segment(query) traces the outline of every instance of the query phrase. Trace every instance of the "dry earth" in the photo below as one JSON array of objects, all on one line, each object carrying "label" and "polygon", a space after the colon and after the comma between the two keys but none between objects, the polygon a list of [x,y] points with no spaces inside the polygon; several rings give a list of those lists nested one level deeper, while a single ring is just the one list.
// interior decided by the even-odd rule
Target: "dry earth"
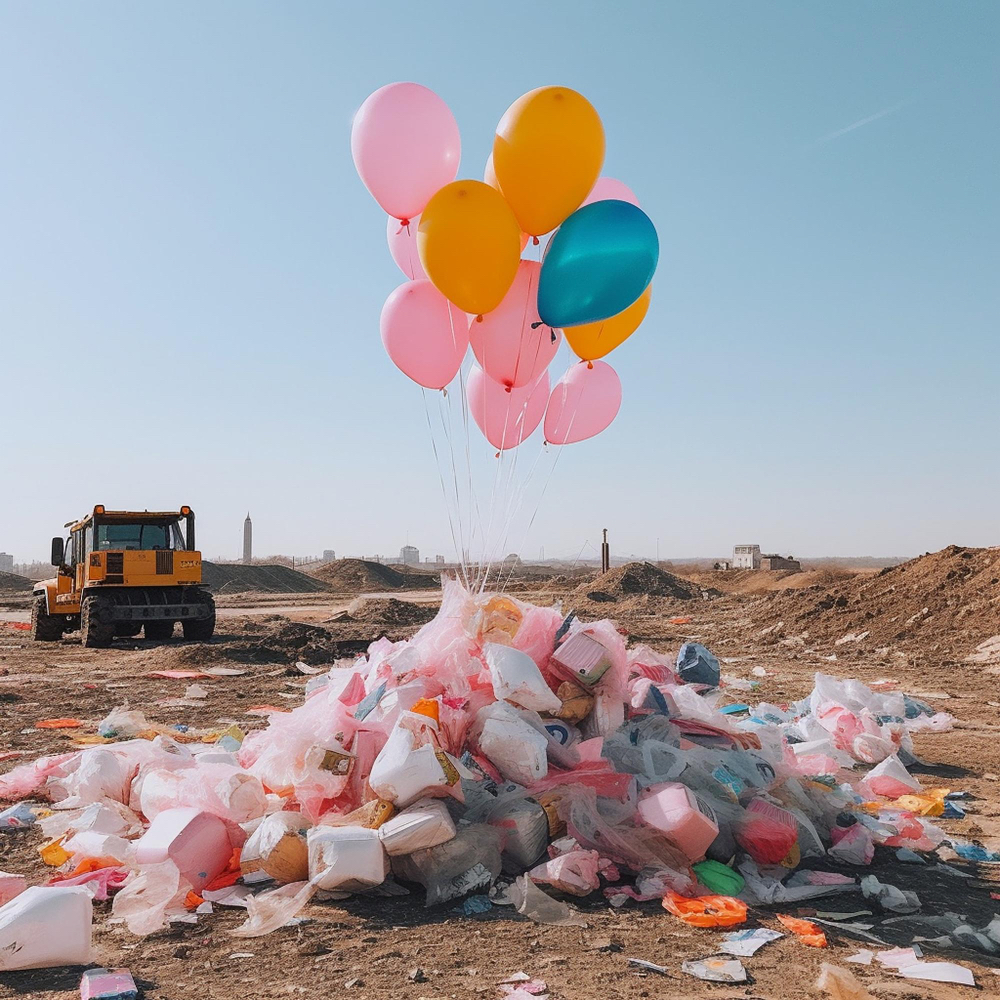
[{"label": "dry earth", "polygon": [[[690,929],[652,903],[612,910],[600,898],[583,902],[587,929],[537,926],[502,907],[476,917],[459,916],[446,906],[428,910],[418,895],[398,898],[356,897],[345,902],[313,904],[304,912],[310,923],[249,941],[229,937],[243,912],[219,909],[198,923],[141,939],[104,920],[108,904],[97,904],[96,943],[101,963],[129,968],[154,1000],[263,1000],[278,997],[497,998],[496,981],[521,970],[547,981],[553,1000],[632,1000],[639,997],[795,1000],[817,997],[813,984],[821,961],[838,963],[867,943],[827,927],[830,948],[816,951],[787,936],[744,961],[752,981],[740,986],[703,983],[680,973],[680,961],[711,955],[719,932]],[[808,693],[815,670],[871,681],[884,678],[960,719],[951,733],[917,736],[917,752],[930,764],[922,782],[972,792],[966,820],[939,821],[949,831],[1000,849],[1000,800],[997,795],[1000,644],[983,643],[1000,632],[999,589],[993,572],[1000,550],[948,550],[878,575],[866,574],[762,593],[733,579],[729,594],[724,574],[697,574],[697,586],[654,579],[644,593],[621,590],[621,574],[613,580],[526,582],[534,602],[560,600],[586,617],[612,617],[635,638],[667,652],[689,638],[704,642],[724,657],[727,674],[756,681],[752,667],[768,671],[752,694],[733,690],[733,700],[787,702]],[[272,596],[282,607],[249,597],[228,598],[216,639],[208,644],[124,642],[110,650],[83,650],[72,636],[61,643],[33,647],[24,632],[0,623],[0,770],[48,752],[68,749],[109,710],[126,701],[158,724],[220,729],[235,721],[246,729],[264,724],[247,710],[258,704],[297,705],[307,678],[294,667],[296,659],[317,664],[355,651],[384,631],[396,638],[410,634],[433,610],[434,592],[394,593],[410,605],[382,597],[354,604],[322,593]],[[1000,910],[990,891],[1000,892],[1000,874],[957,863],[973,880],[897,862],[879,853],[872,871],[894,884],[919,891],[925,914],[958,909],[981,925]],[[0,975],[0,997],[78,998],[79,969]],[[850,967],[876,998],[955,998],[975,995],[967,988],[901,980],[884,968]],[[42,879],[37,833],[1,834],[2,868]],[[191,681],[151,678],[152,670],[217,668],[244,671],[198,680],[209,692],[197,705],[171,705]],[[930,952],[931,957],[957,960],[974,968],[981,996],[1000,996],[1000,979],[980,954]],[[38,719],[73,716],[85,723],[81,730],[36,730]],[[854,895],[817,901],[821,909],[851,911],[869,908]],[[639,957],[670,968],[670,977],[639,973],[626,965],[627,957]],[[776,927],[775,908],[756,908],[749,925]],[[890,943],[909,943],[913,933],[900,925],[880,931]],[[12,598],[7,617],[23,617],[23,603]],[[589,590],[613,597],[590,601]]]}]

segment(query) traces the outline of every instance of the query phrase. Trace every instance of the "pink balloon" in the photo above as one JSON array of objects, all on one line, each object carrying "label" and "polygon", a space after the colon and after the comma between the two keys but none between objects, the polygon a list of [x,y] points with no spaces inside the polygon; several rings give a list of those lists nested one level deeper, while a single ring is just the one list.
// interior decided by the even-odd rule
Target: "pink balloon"
[{"label": "pink balloon", "polygon": [[369,191],[387,214],[401,220],[411,220],[422,212],[430,198],[443,186],[455,180],[458,171],[461,149],[459,129],[454,117],[445,102],[431,90],[416,83],[395,83],[380,88],[368,97],[354,117],[351,138],[352,154],[357,171]]},{"label": "pink balloon", "polygon": [[637,197],[623,182],[611,177],[602,176],[598,179],[590,193],[582,204],[586,205],[603,200],[621,200],[640,207]]},{"label": "pink balloon", "polygon": [[533,384],[513,389],[509,392],[491,378],[478,366],[473,366],[468,376],[467,395],[470,412],[483,434],[496,449],[503,450],[515,447],[532,434],[543,418],[549,395],[549,375],[545,370]]},{"label": "pink balloon", "polygon": [[548,443],[561,445],[578,442],[594,436],[609,426],[619,411],[622,395],[620,380],[613,368],[605,362],[598,360],[591,363],[581,361],[571,366],[556,384],[549,399],[544,421],[544,436]]},{"label": "pink balloon", "polygon": [[508,388],[525,386],[535,382],[556,355],[562,332],[543,325],[533,329],[531,325],[541,323],[537,310],[537,292],[541,265],[536,261],[521,260],[513,284],[498,307],[470,326],[470,341],[477,360],[489,377]]},{"label": "pink balloon", "polygon": [[391,256],[404,275],[411,280],[427,278],[417,252],[416,235],[419,218],[411,219],[408,226],[403,225],[400,220],[389,216],[387,220],[386,238]]},{"label": "pink balloon", "polygon": [[448,385],[458,372],[468,346],[468,328],[464,313],[451,303],[426,278],[403,283],[391,293],[383,306],[380,322],[382,342],[393,363],[407,376],[425,388],[440,389]]}]

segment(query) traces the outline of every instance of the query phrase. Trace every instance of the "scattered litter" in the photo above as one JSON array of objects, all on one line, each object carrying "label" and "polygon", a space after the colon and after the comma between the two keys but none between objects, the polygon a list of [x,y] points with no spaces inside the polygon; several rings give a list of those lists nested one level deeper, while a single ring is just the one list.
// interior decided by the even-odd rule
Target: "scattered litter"
[{"label": "scattered litter", "polygon": [[816,983],[816,988],[823,991],[836,1000],[875,1000],[872,996],[850,971],[824,962],[820,968],[820,973]]},{"label": "scattered litter", "polygon": [[628,958],[627,963],[628,965],[648,971],[652,971],[665,976],[671,976],[670,970],[666,967],[642,959]]},{"label": "scattered litter", "polygon": [[27,829],[33,826],[38,822],[35,812],[30,807],[23,803],[19,803],[0,812],[0,832]]},{"label": "scattered litter", "polygon": [[66,729],[79,728],[85,724],[81,720],[73,718],[54,718],[40,720],[35,723],[35,729]]},{"label": "scattered litter", "polygon": [[663,908],[691,926],[700,927],[710,927],[729,926],[745,922],[747,910],[746,904],[733,897],[713,895],[692,898],[684,897],[672,891],[668,891],[662,901]]},{"label": "scattered litter", "polygon": [[177,679],[189,679],[194,680],[212,676],[208,672],[193,670],[159,670],[150,672],[146,675],[154,678]]},{"label": "scattered litter", "polygon": [[696,961],[683,961],[681,967],[682,971],[687,974],[707,981],[731,983],[747,982],[747,975],[742,963],[735,959],[729,960],[718,958],[707,958]]},{"label": "scattered litter", "polygon": [[827,940],[823,930],[811,921],[777,913],[777,918],[787,929],[791,931],[805,944],[811,947],[822,948],[827,947]]},{"label": "scattered litter", "polygon": [[741,957],[750,957],[767,944],[784,936],[781,932],[765,928],[757,928],[723,934],[723,942],[718,950],[723,952]]},{"label": "scattered litter", "polygon": [[127,969],[117,969],[95,968],[84,971],[80,985],[81,1000],[137,1000],[139,992],[133,977]]},{"label": "scattered litter", "polygon": [[975,986],[975,980],[972,970],[958,964],[947,962],[918,962],[899,968],[899,974],[910,979]]},{"label": "scattered litter", "polygon": [[862,949],[853,955],[845,958],[845,961],[868,966],[872,964],[874,953],[870,950],[866,949]]}]

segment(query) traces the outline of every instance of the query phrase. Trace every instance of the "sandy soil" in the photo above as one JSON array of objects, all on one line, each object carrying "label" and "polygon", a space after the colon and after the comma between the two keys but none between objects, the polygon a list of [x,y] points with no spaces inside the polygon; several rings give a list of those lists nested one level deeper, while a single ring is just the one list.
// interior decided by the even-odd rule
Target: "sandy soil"
[{"label": "sandy soil", "polygon": [[[838,963],[867,943],[827,927],[831,947],[817,951],[786,937],[744,961],[752,982],[739,986],[703,983],[680,973],[680,961],[712,955],[719,932],[689,929],[653,903],[612,910],[599,898],[583,902],[588,928],[557,928],[534,924],[502,907],[476,917],[458,916],[447,906],[425,910],[421,896],[394,898],[356,897],[345,902],[313,904],[304,912],[310,923],[247,942],[228,935],[243,918],[240,910],[218,910],[198,923],[141,939],[103,919],[109,904],[98,904],[95,941],[102,964],[129,967],[150,999],[251,1000],[287,996],[352,996],[377,998],[498,997],[497,981],[520,970],[545,979],[554,1000],[710,997],[719,999],[802,1000],[818,996],[813,986],[821,961]],[[259,703],[291,707],[299,702],[306,679],[293,665],[297,658],[326,655],[380,633],[378,623],[364,620],[321,622],[345,612],[347,601],[310,594],[269,606],[228,608],[213,643],[158,646],[131,639],[111,650],[82,650],[74,640],[34,647],[23,632],[0,625],[0,753],[20,752],[23,756],[0,760],[0,770],[48,752],[72,749],[75,731],[38,730],[36,720],[76,716],[88,731],[107,711],[126,700],[157,723],[221,729],[235,721],[245,729],[265,724],[246,710]],[[724,657],[728,674],[749,680],[756,665],[769,671],[752,694],[733,691],[733,700],[789,701],[808,693],[816,669],[869,681],[886,678],[961,720],[953,732],[916,738],[917,752],[930,764],[921,781],[973,793],[966,820],[939,821],[948,830],[1000,849],[1000,734],[998,681],[989,664],[964,662],[977,643],[972,635],[929,657],[905,642],[871,650],[863,643],[836,644],[837,635],[776,635],[753,618],[762,605],[753,595],[733,594],[710,600],[636,597],[579,609],[585,617],[612,616],[637,639],[670,651],[689,638],[703,641]],[[1000,876],[958,863],[975,881],[898,863],[880,853],[872,870],[886,881],[919,891],[925,914],[959,909],[980,925],[1000,910],[989,890],[1000,891]],[[61,1000],[78,997],[79,969],[0,975],[0,997],[34,997]],[[967,988],[901,980],[885,968],[848,966],[876,997],[950,999],[973,994]],[[182,695],[190,681],[151,678],[150,670],[214,667],[246,671],[197,681],[209,691],[198,707],[158,704]],[[1,834],[2,868],[42,878],[38,834]],[[931,958],[950,958],[974,968],[982,996],[1000,996],[1000,979],[977,953],[931,953]],[[805,907],[756,908],[747,926],[779,927],[774,912],[802,913]],[[858,894],[817,901],[820,909],[850,911],[868,908]],[[628,957],[642,958],[673,969],[669,978],[628,968]],[[900,927],[879,931],[887,942],[909,944],[913,934]],[[534,589],[530,599],[577,600],[553,589],[546,597]],[[428,603],[437,595],[392,594]],[[691,617],[689,625],[668,625],[674,616]],[[389,629],[394,636],[412,633],[411,625]]]}]

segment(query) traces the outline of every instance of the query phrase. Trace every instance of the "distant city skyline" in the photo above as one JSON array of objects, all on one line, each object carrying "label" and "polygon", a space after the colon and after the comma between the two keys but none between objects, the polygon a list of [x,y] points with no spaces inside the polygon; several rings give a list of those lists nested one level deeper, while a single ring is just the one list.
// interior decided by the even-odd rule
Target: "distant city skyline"
[{"label": "distant city skyline", "polygon": [[[502,15],[456,2],[355,4],[265,2],[29,4],[0,0],[0,127],[5,142],[0,164],[0,368],[8,430],[0,475],[0,547],[21,560],[46,557],[50,538],[97,502],[123,509],[196,509],[202,552],[240,556],[237,523],[252,510],[254,552],[397,552],[407,539],[453,560],[468,541],[476,510],[503,535],[507,510],[490,500],[517,459],[513,490],[532,471],[532,492],[499,550],[594,555],[608,526],[617,552],[726,555],[739,539],[798,556],[907,553],[997,542],[1000,337],[1000,197],[995,168],[1000,148],[996,47],[1000,5],[777,0],[722,4],[511,0]],[[540,432],[501,462],[473,426],[466,443],[460,385],[424,394],[386,358],[378,330],[383,301],[403,280],[386,247],[386,218],[357,177],[350,155],[351,116],[370,92],[396,79],[424,83],[451,106],[462,133],[461,178],[481,178],[498,119],[525,90],[552,83],[579,89],[602,115],[608,147],[603,173],[627,183],[659,230],[661,253],[649,313],[637,333],[606,358],[622,379],[623,405],[615,422],[593,441],[543,450]],[[479,478],[479,503],[456,502],[451,456],[469,450]],[[101,406],[100,434],[80,418],[80,399],[60,374],[83,351],[78,381]],[[573,360],[563,344],[550,370],[557,379]],[[69,450],[66,428],[79,429],[89,448]],[[171,414],[168,434],[157,432],[165,405]]]}]

